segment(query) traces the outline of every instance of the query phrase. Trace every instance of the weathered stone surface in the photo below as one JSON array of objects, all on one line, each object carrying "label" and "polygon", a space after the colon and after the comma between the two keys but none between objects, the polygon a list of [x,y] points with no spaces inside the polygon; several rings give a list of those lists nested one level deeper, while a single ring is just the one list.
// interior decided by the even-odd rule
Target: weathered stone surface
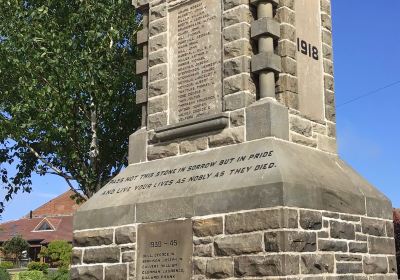
[{"label": "weathered stone surface", "polygon": [[135,260],[135,251],[126,251],[128,252],[123,252],[122,255],[122,262],[126,263],[127,262],[134,262]]},{"label": "weathered stone surface", "polygon": [[200,245],[194,246],[193,255],[193,256],[200,257],[211,257],[213,253],[213,248],[212,244],[209,244],[205,245]]},{"label": "weathered stone surface", "polygon": [[290,275],[299,274],[299,256],[283,255],[271,255],[267,256],[242,256],[234,259],[235,277],[247,277],[270,276],[283,276]]},{"label": "weathered stone surface", "polygon": [[119,264],[117,265],[106,266],[105,269],[105,276],[104,280],[126,280],[127,278],[127,265],[125,264]]},{"label": "weathered stone surface", "polygon": [[89,264],[102,263],[115,263],[120,261],[120,249],[117,247],[102,247],[98,248],[94,248],[86,249],[84,253],[83,259],[83,263]]},{"label": "weathered stone surface", "polygon": [[236,57],[244,55],[247,56],[251,56],[253,52],[252,47],[248,39],[241,39],[224,45],[224,57],[227,59]]},{"label": "weathered stone surface", "polygon": [[245,111],[243,110],[236,110],[238,111],[231,112],[230,117],[231,124],[236,127],[237,126],[243,126],[245,123]]},{"label": "weathered stone surface", "polygon": [[237,127],[239,128],[227,129],[226,129],[219,133],[218,134],[209,136],[209,146],[212,147],[216,147],[230,145],[239,143],[244,142],[244,131],[242,127]]},{"label": "weathered stone surface", "polygon": [[113,243],[113,229],[105,229],[101,230],[93,230],[87,231],[75,232],[73,236],[73,243],[75,247],[99,246],[104,245],[109,245]]},{"label": "weathered stone surface", "polygon": [[196,236],[193,240],[193,244],[196,245],[201,245],[213,243],[213,238],[210,236],[202,238],[196,238]]},{"label": "weathered stone surface", "polygon": [[348,250],[348,246],[346,241],[326,240],[321,239],[319,240],[318,241],[318,247],[320,251],[332,251],[347,252]]},{"label": "weathered stone surface", "polygon": [[322,214],[321,212],[300,210],[300,225],[303,229],[310,230],[320,230],[322,227]]},{"label": "weathered stone surface", "polygon": [[219,279],[228,278],[233,276],[233,268],[232,259],[230,258],[219,258],[217,259],[211,259],[207,261],[206,274],[207,278]]},{"label": "weathered stone surface", "polygon": [[323,151],[331,153],[335,153],[337,152],[337,148],[336,139],[322,135],[318,135],[317,139],[318,143],[318,149],[319,149]]},{"label": "weathered stone surface", "polygon": [[384,221],[374,220],[375,219],[362,218],[362,232],[365,234],[377,236],[385,236],[386,229],[385,227],[386,225]]},{"label": "weathered stone surface", "polygon": [[115,232],[115,240],[116,244],[122,244],[131,243],[135,243],[136,241],[136,230],[135,226],[129,226],[125,227],[121,227],[116,229]]},{"label": "weathered stone surface", "polygon": [[303,255],[300,257],[301,261],[300,263],[301,267],[301,273],[304,274],[314,274],[333,273],[334,269],[334,262],[335,264],[334,255],[332,254],[327,254],[319,255],[311,254],[309,255]]},{"label": "weathered stone surface", "polygon": [[230,42],[244,38],[250,38],[250,28],[249,24],[245,23],[239,23],[241,24],[234,25],[224,29],[223,33],[224,39],[226,42]]},{"label": "weathered stone surface", "polygon": [[231,25],[243,22],[245,22],[249,23],[254,20],[254,18],[249,9],[243,5],[235,9],[232,9],[224,13],[223,17],[224,27],[227,27]]},{"label": "weathered stone surface", "polygon": [[162,80],[151,83],[149,83],[149,87],[148,92],[149,98],[166,94],[168,90],[168,83],[167,79],[163,80]]},{"label": "weathered stone surface", "polygon": [[163,96],[151,98],[148,101],[148,114],[153,114],[165,111],[168,109],[168,97],[164,95]]},{"label": "weathered stone surface", "polygon": [[181,142],[180,145],[180,150],[181,154],[183,154],[195,152],[205,150],[208,148],[208,141],[206,137],[202,137],[202,138],[187,140]]},{"label": "weathered stone surface", "polygon": [[350,242],[349,245],[349,252],[354,253],[367,253],[368,251],[367,243],[365,242]]},{"label": "weathered stone surface", "polygon": [[198,274],[205,275],[206,271],[207,259],[203,258],[193,258],[193,272],[196,276]]},{"label": "weathered stone surface", "polygon": [[353,224],[340,222],[336,221],[331,221],[330,224],[330,229],[331,229],[330,233],[332,238],[339,239],[345,239],[354,240],[355,238],[355,228]]},{"label": "weathered stone surface", "polygon": [[149,55],[148,62],[149,67],[152,67],[159,64],[163,64],[168,62],[167,50],[161,50],[159,51],[150,53]]},{"label": "weathered stone surface", "polygon": [[305,119],[295,116],[291,116],[290,119],[290,129],[295,132],[297,133],[305,136],[308,137],[312,136],[312,126],[311,122]]},{"label": "weathered stone surface", "polygon": [[336,266],[336,270],[338,274],[355,274],[362,273],[363,271],[363,265],[360,261],[360,263],[337,263]]},{"label": "weathered stone surface", "polygon": [[152,21],[165,17],[167,15],[167,11],[166,6],[165,4],[160,4],[162,5],[154,6],[150,9],[150,20]]},{"label": "weathered stone surface", "polygon": [[129,136],[129,142],[128,159],[128,163],[131,164],[135,163],[144,162],[147,160],[146,156],[147,134],[147,130],[142,128]]},{"label": "weathered stone surface", "polygon": [[298,224],[297,217],[298,219],[297,211],[286,209],[275,209],[273,210],[254,211],[243,213],[228,215],[226,217],[225,224],[225,228],[226,232],[230,234],[243,233],[255,231],[272,229],[285,228],[297,228]]},{"label": "weathered stone surface", "polygon": [[388,265],[387,258],[385,257],[367,256],[363,258],[364,273],[368,274],[372,274],[387,273],[388,271]]},{"label": "weathered stone surface", "polygon": [[302,135],[295,133],[290,133],[291,141],[294,141],[292,142],[297,143],[302,145],[316,148],[317,146],[317,142],[315,139],[306,137]]},{"label": "weathered stone surface", "polygon": [[386,223],[386,233],[387,237],[394,237],[394,223],[391,221],[387,222]]},{"label": "weathered stone surface", "polygon": [[280,104],[275,102],[271,102],[268,100],[255,102],[253,105],[246,108],[246,136],[247,140],[253,140],[268,137],[275,137],[286,140],[289,139],[289,120],[288,109]]},{"label": "weathered stone surface", "polygon": [[166,33],[163,33],[163,34],[153,37],[152,36],[149,40],[149,50],[152,52],[156,51],[162,48],[166,47],[167,43],[167,37]]},{"label": "weathered stone surface", "polygon": [[241,91],[243,92],[239,92],[232,94],[224,96],[224,98],[225,110],[229,111],[233,111],[239,109],[247,107],[254,102],[256,98],[255,94],[245,91]]},{"label": "weathered stone surface", "polygon": [[72,251],[72,265],[80,265],[82,262],[82,250],[78,249],[75,249],[75,247]]},{"label": "weathered stone surface", "polygon": [[172,143],[168,145],[149,146],[148,151],[148,159],[151,160],[161,159],[164,158],[177,155],[179,152],[179,145],[176,143]]},{"label": "weathered stone surface", "polygon": [[255,94],[256,90],[256,87],[249,73],[244,73],[224,79],[224,94],[227,95],[237,92],[244,91],[248,91]]},{"label": "weathered stone surface", "polygon": [[396,257],[394,256],[389,256],[388,259],[389,273],[397,273],[397,266]]},{"label": "weathered stone surface", "polygon": [[148,116],[148,127],[149,129],[153,129],[161,127],[167,125],[167,117],[168,119],[166,112],[161,112],[163,113],[159,113],[153,114]]},{"label": "weathered stone surface", "polygon": [[372,254],[383,254],[394,255],[395,253],[395,243],[393,238],[384,238],[372,237],[368,237],[368,241],[369,253]]},{"label": "weathered stone surface", "polygon": [[158,65],[150,68],[149,71],[149,81],[152,82],[153,82],[164,79],[167,77],[167,65],[165,64],[161,64],[163,65]]},{"label": "weathered stone surface", "polygon": [[250,72],[250,58],[245,56],[240,56],[242,57],[235,58],[224,62],[224,78],[228,77],[243,73],[243,72],[248,73]]},{"label": "weathered stone surface", "polygon": [[93,266],[85,266],[73,267],[71,270],[71,280],[103,280],[103,266],[101,265],[97,265]]},{"label": "weathered stone surface", "polygon": [[362,260],[362,255],[348,254],[335,254],[335,257],[337,261],[346,262],[361,262]]},{"label": "weathered stone surface", "polygon": [[247,235],[243,235],[220,237],[215,239],[215,251],[217,255],[224,256],[250,254],[262,252],[263,248],[262,243],[262,234],[249,234]]},{"label": "weathered stone surface", "polygon": [[193,221],[193,232],[195,236],[200,236],[198,237],[207,236],[213,236],[218,235],[223,233],[223,221],[222,217],[215,217],[217,218],[202,219]]},{"label": "weathered stone surface", "polygon": [[150,26],[149,31],[150,37],[155,36],[166,31],[167,29],[167,21],[166,19],[162,19],[160,20],[154,21],[150,23]]},{"label": "weathered stone surface", "polygon": [[311,232],[283,231],[285,232],[270,232],[266,233],[264,238],[265,242],[265,250],[268,252],[312,252],[317,250],[316,241],[316,233]]}]

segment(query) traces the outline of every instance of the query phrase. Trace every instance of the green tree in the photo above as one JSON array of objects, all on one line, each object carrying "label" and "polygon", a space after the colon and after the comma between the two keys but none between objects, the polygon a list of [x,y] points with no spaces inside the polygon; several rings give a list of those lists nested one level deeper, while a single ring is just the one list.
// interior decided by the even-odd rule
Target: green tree
[{"label": "green tree", "polygon": [[[130,0],[75,0],[61,1],[55,0],[5,0],[0,2],[0,173],[2,185],[8,191],[4,200],[9,201],[18,191],[31,192],[31,174],[54,174],[63,178],[79,199],[90,197],[121,170],[127,164],[128,136],[137,129],[140,123],[139,111],[135,105],[135,95],[138,78],[134,75],[135,60],[139,56],[135,44],[136,33],[140,24]],[[4,209],[4,204],[0,202],[0,211]]]},{"label": "green tree", "polygon": [[9,240],[5,242],[4,243],[2,249],[5,255],[14,258],[18,264],[22,255],[23,251],[24,251],[28,250],[29,246],[28,242],[24,240],[21,236],[14,236]]},{"label": "green tree", "polygon": [[49,243],[48,247],[42,247],[42,248],[40,252],[40,256],[43,257],[49,258],[51,260],[52,264],[62,269],[68,268],[71,262],[72,250],[72,245],[70,244],[66,241],[61,240],[57,240]]}]

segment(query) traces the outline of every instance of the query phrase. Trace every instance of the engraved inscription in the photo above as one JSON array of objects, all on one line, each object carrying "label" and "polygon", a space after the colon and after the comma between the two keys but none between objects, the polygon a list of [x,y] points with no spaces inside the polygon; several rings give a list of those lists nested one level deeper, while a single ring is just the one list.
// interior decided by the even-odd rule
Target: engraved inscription
[{"label": "engraved inscription", "polygon": [[148,170],[144,173],[137,174],[127,177],[123,177],[112,179],[109,183],[107,188],[99,193],[103,196],[108,196],[128,193],[142,191],[148,191],[160,189],[167,189],[187,184],[201,183],[210,184],[224,184],[224,180],[237,180],[242,177],[256,176],[259,174],[268,174],[278,167],[275,159],[273,150],[260,150],[260,152],[246,153],[234,156],[228,156],[221,158],[216,157],[212,160],[208,161],[199,161],[184,165],[184,164],[167,169],[155,170]]},{"label": "engraved inscription", "polygon": [[190,279],[191,275],[192,241],[192,231],[191,220],[185,220],[183,221],[173,221],[139,225],[138,228],[138,238],[137,272],[137,278],[144,280],[173,279],[177,280]]},{"label": "engraved inscription", "polygon": [[221,81],[221,54],[222,50],[221,43],[221,4],[214,0],[197,0],[180,5],[170,11],[170,75],[171,97],[170,123],[174,123],[216,113],[221,111],[221,92],[222,88]]},{"label": "engraved inscription", "polygon": [[296,18],[297,48],[297,71],[298,81],[299,109],[303,114],[317,120],[324,120],[323,73],[323,60],[321,56],[322,42],[321,31],[320,0],[295,0]]}]

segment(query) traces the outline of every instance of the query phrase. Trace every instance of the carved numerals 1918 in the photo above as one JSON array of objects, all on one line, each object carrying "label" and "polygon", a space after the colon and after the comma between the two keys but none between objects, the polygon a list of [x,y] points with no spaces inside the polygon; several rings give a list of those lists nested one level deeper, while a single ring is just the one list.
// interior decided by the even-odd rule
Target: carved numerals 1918
[{"label": "carved numerals 1918", "polygon": [[297,47],[298,51],[307,56],[311,57],[316,60],[319,60],[319,52],[318,48],[306,42],[306,41],[299,38],[297,38]]}]

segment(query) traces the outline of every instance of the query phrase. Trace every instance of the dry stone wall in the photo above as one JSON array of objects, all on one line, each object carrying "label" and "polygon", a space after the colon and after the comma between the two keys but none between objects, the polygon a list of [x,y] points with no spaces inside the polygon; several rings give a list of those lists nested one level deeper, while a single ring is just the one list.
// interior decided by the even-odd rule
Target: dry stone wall
[{"label": "dry stone wall", "polygon": [[[397,271],[395,255],[393,221],[332,212],[280,207],[269,209],[263,209],[192,218],[193,244],[193,256],[192,279],[310,279],[332,280],[336,279],[381,280],[397,279]],[[136,224],[126,226],[79,231],[74,231],[74,242],[72,279],[120,280],[137,279],[135,275],[136,245]]]}]

